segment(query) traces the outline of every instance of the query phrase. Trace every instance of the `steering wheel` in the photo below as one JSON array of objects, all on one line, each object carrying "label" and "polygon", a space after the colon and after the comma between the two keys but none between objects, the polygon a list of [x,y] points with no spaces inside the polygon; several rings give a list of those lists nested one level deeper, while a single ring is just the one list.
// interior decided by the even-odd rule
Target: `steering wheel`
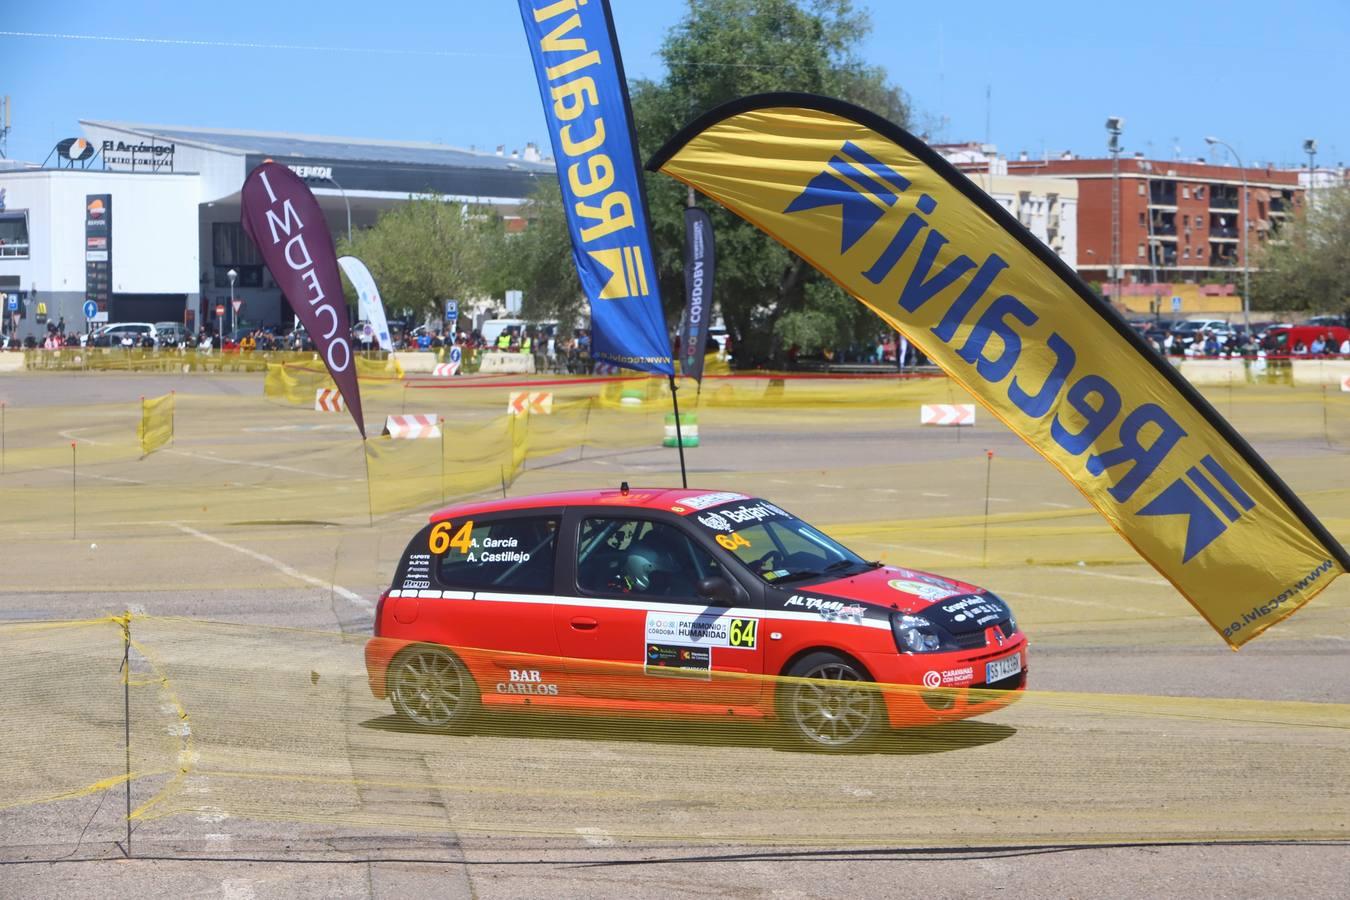
[{"label": "steering wheel", "polygon": [[779,563],[783,560],[783,553],[776,549],[771,549],[762,556],[751,563],[752,567],[760,571],[768,571],[777,567]]}]

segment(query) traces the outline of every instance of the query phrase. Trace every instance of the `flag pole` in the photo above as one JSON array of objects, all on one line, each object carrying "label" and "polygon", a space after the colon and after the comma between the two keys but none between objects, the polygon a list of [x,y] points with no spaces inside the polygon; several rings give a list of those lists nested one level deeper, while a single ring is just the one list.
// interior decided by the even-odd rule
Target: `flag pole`
[{"label": "flag pole", "polygon": [[362,450],[363,460],[367,484],[368,504],[368,524],[373,527],[373,489],[370,476],[368,447],[367,440],[363,435],[362,440]]},{"label": "flag pole", "polygon": [[673,370],[668,377],[671,390],[676,433],[676,444],[679,456],[682,483],[682,487],[687,489],[688,485],[681,426],[681,422],[677,394],[678,389]]}]

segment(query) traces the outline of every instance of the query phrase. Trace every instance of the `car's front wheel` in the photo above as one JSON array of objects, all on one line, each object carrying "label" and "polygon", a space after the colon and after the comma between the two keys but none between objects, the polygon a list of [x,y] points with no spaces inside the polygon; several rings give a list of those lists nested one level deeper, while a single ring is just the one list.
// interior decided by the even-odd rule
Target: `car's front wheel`
[{"label": "car's front wheel", "polygon": [[826,651],[809,653],[792,665],[786,675],[793,680],[783,682],[778,689],[778,713],[793,742],[808,749],[827,750],[846,750],[863,748],[885,728],[886,712],[882,696],[870,683],[871,679],[858,664],[838,654]]},{"label": "car's front wheel", "polygon": [[468,727],[479,705],[478,689],[470,673],[458,657],[447,649],[428,645],[418,645],[405,650],[395,660],[389,672],[389,695],[396,712],[419,729],[446,731],[462,731]]}]

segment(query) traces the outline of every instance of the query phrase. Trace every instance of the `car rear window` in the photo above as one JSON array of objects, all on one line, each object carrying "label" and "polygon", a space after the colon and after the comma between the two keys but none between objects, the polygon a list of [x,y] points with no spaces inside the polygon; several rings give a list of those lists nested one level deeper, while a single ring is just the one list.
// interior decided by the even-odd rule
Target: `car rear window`
[{"label": "car rear window", "polygon": [[451,589],[530,593],[551,593],[553,589],[555,556],[559,519],[555,516],[529,516],[502,519],[449,521],[438,523],[429,534],[428,544],[436,565],[438,580],[442,587]]}]

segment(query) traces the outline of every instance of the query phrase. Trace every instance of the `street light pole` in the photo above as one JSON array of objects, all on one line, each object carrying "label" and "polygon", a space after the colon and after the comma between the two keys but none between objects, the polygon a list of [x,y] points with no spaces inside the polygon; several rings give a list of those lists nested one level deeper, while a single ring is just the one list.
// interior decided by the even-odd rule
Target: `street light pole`
[{"label": "street light pole", "polygon": [[1248,234],[1250,223],[1248,219],[1248,198],[1249,190],[1245,167],[1239,154],[1229,143],[1212,136],[1206,136],[1206,144],[1223,146],[1232,154],[1239,166],[1242,178],[1243,192],[1241,208],[1241,247],[1243,270],[1243,309],[1244,323],[1248,328],[1250,335],[1250,307],[1249,282],[1250,264],[1248,240]]},{"label": "street light pole", "polygon": [[1120,271],[1121,267],[1121,212],[1119,154],[1121,149],[1119,139],[1123,131],[1124,118],[1112,116],[1106,120],[1106,128],[1109,136],[1108,147],[1112,157],[1112,235],[1111,258],[1111,277],[1113,285],[1113,301],[1122,304]]},{"label": "street light pole", "polygon": [[[230,289],[230,310],[232,316],[234,312],[234,302],[235,296],[234,289],[238,274],[236,270],[232,268],[227,272],[227,277],[229,281]],[[220,336],[222,349],[224,345],[224,331]]]},{"label": "street light pole", "polygon": [[1303,145],[1304,151],[1308,156],[1309,161],[1308,166],[1308,171],[1309,175],[1307,197],[1308,195],[1308,206],[1310,210],[1313,202],[1315,186],[1315,157],[1317,149],[1317,143],[1315,139],[1306,139]]},{"label": "street light pole", "polygon": [[339,191],[343,199],[346,210],[346,225],[347,239],[350,245],[352,238],[352,223],[350,203],[344,189],[330,174],[325,176],[320,176],[322,180],[330,181]]}]

